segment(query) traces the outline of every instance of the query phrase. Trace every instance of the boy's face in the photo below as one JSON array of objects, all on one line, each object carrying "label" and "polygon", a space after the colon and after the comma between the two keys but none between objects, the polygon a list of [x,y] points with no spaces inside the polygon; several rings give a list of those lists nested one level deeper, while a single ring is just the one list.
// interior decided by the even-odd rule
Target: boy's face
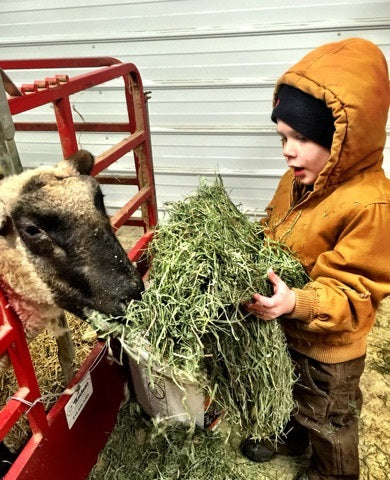
[{"label": "boy's face", "polygon": [[277,119],[277,131],[281,137],[282,142],[283,154],[289,167],[293,173],[297,181],[304,185],[313,185],[319,174],[327,162],[330,154],[330,150],[308,139],[293,129],[287,124],[281,120]]}]

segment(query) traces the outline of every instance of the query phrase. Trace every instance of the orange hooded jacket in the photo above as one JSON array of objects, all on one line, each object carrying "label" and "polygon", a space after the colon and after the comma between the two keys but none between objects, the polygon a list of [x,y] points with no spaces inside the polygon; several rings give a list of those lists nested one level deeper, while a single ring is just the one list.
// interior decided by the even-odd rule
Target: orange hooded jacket
[{"label": "orange hooded jacket", "polygon": [[279,79],[275,89],[274,106],[281,83],[291,85],[325,102],[332,110],[335,121],[335,131],[329,159],[317,178],[312,191],[300,192],[291,171],[285,173],[267,209],[266,227],[269,235],[287,244],[298,257],[312,280],[304,289],[296,289],[296,305],[294,311],[282,321],[289,345],[293,349],[322,362],[335,363],[353,359],[365,354],[367,335],[373,324],[376,311],[381,300],[390,293],[390,181],[386,178],[382,167],[390,93],[387,63],[381,51],[371,42],[355,37],[346,40],[321,46],[308,54]]}]

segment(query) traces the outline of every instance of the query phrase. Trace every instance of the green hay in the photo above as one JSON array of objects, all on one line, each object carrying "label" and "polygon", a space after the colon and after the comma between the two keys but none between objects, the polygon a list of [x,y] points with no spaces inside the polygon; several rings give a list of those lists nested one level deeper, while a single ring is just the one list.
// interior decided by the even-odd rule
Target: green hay
[{"label": "green hay", "polygon": [[262,228],[258,223],[252,222],[234,206],[225,190],[221,180],[217,179],[212,185],[202,182],[196,192],[182,201],[168,204],[169,220],[160,226],[151,244],[149,254],[151,259],[150,286],[144,293],[141,301],[130,303],[125,320],[105,319],[96,314],[89,319],[101,337],[117,337],[127,353],[135,357],[138,349],[148,350],[150,376],[156,375],[156,365],[161,366],[184,391],[186,382],[193,382],[199,385],[225,413],[225,418],[230,425],[239,427],[243,435],[261,438],[280,435],[293,409],[292,388],[295,379],[283,332],[277,320],[265,322],[247,314],[241,307],[242,302],[249,300],[256,291],[269,296],[272,292],[267,276],[268,267],[272,267],[289,286],[302,287],[308,279],[301,265],[285,247],[264,237]]},{"label": "green hay", "polygon": [[138,405],[133,402],[129,402],[120,413],[116,427],[87,480],[207,480],[278,480],[292,477],[298,466],[290,467],[291,475],[287,477],[281,476],[280,471],[281,465],[269,465],[256,464],[245,459],[238,453],[238,449],[233,440],[227,442],[225,438],[221,435],[200,429],[190,430],[183,423],[167,424],[156,424],[142,416]]}]

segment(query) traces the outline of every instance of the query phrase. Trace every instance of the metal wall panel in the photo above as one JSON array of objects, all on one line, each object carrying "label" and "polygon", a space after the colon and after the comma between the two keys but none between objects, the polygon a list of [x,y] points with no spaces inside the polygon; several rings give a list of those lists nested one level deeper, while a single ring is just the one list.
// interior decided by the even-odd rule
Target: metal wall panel
[{"label": "metal wall panel", "polygon": [[[92,56],[109,56],[136,64],[141,73],[146,90],[153,91],[149,106],[158,202],[161,211],[165,201],[178,200],[197,187],[199,176],[210,177],[220,174],[235,201],[249,214],[261,215],[272,194],[285,167],[274,125],[270,120],[271,98],[275,81],[287,68],[316,46],[351,36],[364,37],[379,45],[390,61],[390,2],[370,0],[330,0],[325,3],[320,0],[242,0],[238,2],[231,0],[113,0],[65,0],[56,5],[50,0],[1,0],[0,5],[0,59],[11,58],[38,58]],[[120,83],[113,82],[108,85],[100,86],[72,98],[73,115],[77,121],[90,120],[104,117],[105,121],[125,120]],[[18,132],[16,138],[23,164],[28,168],[44,163],[55,163],[61,154],[56,133],[36,133]],[[79,145],[97,155],[118,140],[118,134],[92,134],[80,133]],[[107,204],[113,209],[123,203],[122,196],[129,196],[118,187],[104,186]],[[18,116],[17,120],[42,121],[53,119],[53,112],[50,106]],[[31,72],[28,79],[22,71],[7,72],[17,84],[64,72]],[[131,163],[124,158],[115,169],[121,172],[129,170]],[[388,146],[385,153],[385,170],[390,176],[390,155]]]}]

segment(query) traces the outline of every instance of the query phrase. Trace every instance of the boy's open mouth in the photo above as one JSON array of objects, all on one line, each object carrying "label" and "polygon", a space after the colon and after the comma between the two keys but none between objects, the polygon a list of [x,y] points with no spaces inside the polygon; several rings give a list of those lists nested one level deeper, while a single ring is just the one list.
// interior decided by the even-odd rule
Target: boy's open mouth
[{"label": "boy's open mouth", "polygon": [[305,170],[303,167],[293,167],[293,171],[295,176],[298,176],[303,174]]}]

